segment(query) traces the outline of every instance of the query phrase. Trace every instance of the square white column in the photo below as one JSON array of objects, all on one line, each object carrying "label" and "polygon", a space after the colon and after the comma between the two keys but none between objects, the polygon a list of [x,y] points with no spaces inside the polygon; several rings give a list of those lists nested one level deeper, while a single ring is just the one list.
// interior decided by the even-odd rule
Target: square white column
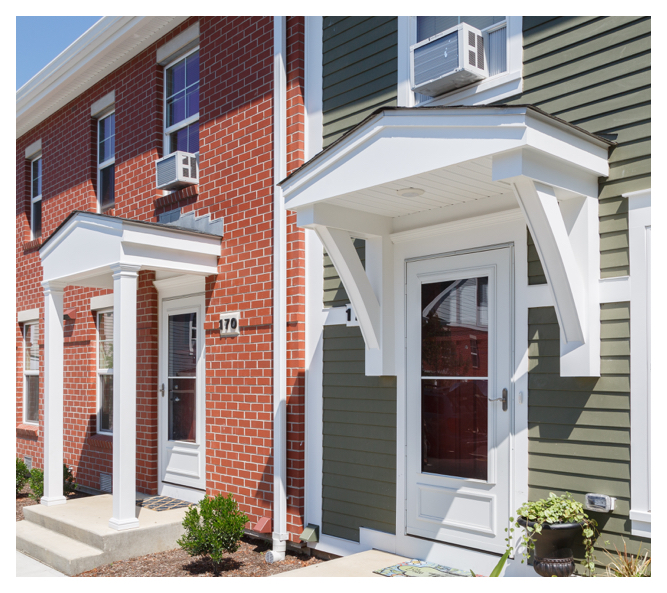
[{"label": "square white column", "polygon": [[63,390],[64,337],[63,322],[65,284],[52,282],[43,282],[45,302],[44,333],[44,488],[41,504],[48,506],[66,503],[63,493]]},{"label": "square white column", "polygon": [[113,515],[109,522],[109,527],[118,530],[130,529],[140,526],[136,514],[136,355],[138,266],[118,264],[112,267],[113,274],[114,294],[113,403]]}]

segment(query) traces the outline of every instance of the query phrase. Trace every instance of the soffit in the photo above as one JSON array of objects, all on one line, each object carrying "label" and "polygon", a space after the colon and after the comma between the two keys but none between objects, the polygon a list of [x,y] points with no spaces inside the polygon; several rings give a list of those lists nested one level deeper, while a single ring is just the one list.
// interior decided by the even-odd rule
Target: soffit
[{"label": "soffit", "polygon": [[16,92],[16,137],[18,138],[135,56],[186,19],[187,16],[172,16],[126,17],[105,17],[94,25]]}]

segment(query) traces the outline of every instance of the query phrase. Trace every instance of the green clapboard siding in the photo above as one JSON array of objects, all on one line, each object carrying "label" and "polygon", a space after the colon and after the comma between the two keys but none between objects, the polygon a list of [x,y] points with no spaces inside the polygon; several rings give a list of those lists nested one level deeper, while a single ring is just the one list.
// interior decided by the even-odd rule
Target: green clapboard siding
[{"label": "green clapboard siding", "polygon": [[[324,307],[331,307],[344,306],[349,303],[348,297],[343,285],[333,264],[328,254],[324,250],[323,287],[323,301]],[[354,244],[363,266],[365,263],[365,241],[362,239],[354,239]]]},{"label": "green clapboard siding", "polygon": [[359,542],[359,528],[364,527],[395,534],[396,490],[396,382],[394,377],[366,377],[364,373],[364,359],[365,347],[359,328],[338,325],[324,327],[323,420],[323,470],[322,533]]},{"label": "green clapboard siding", "polygon": [[[650,188],[650,44],[651,22],[649,17],[523,17],[523,93],[508,103],[529,103],[593,133],[608,135],[619,144],[610,151],[610,176],[599,183],[599,199],[601,278],[629,275],[628,230],[627,200],[621,194]],[[528,270],[528,284],[546,283],[540,262],[529,237]]]},{"label": "green clapboard siding", "polygon": [[[595,548],[598,561],[605,564],[607,559],[603,552],[605,540],[622,547],[621,537],[626,539],[630,551],[637,552],[641,540],[630,534],[630,463],[629,322],[630,316],[629,303],[601,304],[601,378],[560,378],[559,337],[558,323],[553,307],[529,309],[529,496],[531,500],[546,496],[552,491],[558,494],[568,491],[582,503],[587,492],[598,492],[617,497],[617,509],[610,515],[592,514],[599,523],[602,531]],[[641,542],[644,549],[651,542]],[[577,550],[578,558],[582,557],[582,550]]]},{"label": "green clapboard siding", "polygon": [[397,97],[397,17],[334,17],[328,16],[323,18],[323,146],[326,147],[359,123],[373,111],[384,106],[395,106]]}]

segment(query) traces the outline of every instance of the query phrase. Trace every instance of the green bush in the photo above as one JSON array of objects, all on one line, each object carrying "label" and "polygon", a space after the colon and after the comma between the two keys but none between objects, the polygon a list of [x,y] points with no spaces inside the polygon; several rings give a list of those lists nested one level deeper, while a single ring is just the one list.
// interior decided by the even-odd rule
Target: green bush
[{"label": "green bush", "polygon": [[16,458],[16,492],[17,496],[20,493],[30,477],[30,473],[25,463],[20,458]]},{"label": "green bush", "polygon": [[30,472],[29,484],[32,492],[28,495],[35,501],[39,502],[43,495],[44,481],[44,475],[42,470],[34,468]]},{"label": "green bush", "polygon": [[183,523],[186,533],[176,542],[191,556],[207,556],[212,560],[215,576],[219,574],[224,553],[232,554],[238,550],[248,517],[238,509],[238,505],[230,493],[226,498],[219,494],[213,498],[204,498],[199,504],[199,508],[193,506],[186,513]]},{"label": "green bush", "polygon": [[[43,495],[44,485],[44,475],[42,470],[34,468],[30,473],[29,484],[32,492],[29,496],[34,500],[39,501]],[[74,481],[74,478],[71,469],[65,464],[63,464],[63,490],[64,496],[75,492],[77,485]]]}]

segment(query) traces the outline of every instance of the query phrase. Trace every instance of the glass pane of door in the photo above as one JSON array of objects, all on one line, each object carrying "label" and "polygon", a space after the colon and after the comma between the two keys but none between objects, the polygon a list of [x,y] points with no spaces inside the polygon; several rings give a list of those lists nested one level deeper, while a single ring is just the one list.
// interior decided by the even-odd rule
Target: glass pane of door
[{"label": "glass pane of door", "polygon": [[168,440],[176,441],[196,442],[196,403],[197,321],[196,313],[169,315],[168,331]]},{"label": "glass pane of door", "polygon": [[482,480],[487,480],[488,433],[488,277],[452,280],[423,284],[421,290],[421,386],[422,472]]}]

